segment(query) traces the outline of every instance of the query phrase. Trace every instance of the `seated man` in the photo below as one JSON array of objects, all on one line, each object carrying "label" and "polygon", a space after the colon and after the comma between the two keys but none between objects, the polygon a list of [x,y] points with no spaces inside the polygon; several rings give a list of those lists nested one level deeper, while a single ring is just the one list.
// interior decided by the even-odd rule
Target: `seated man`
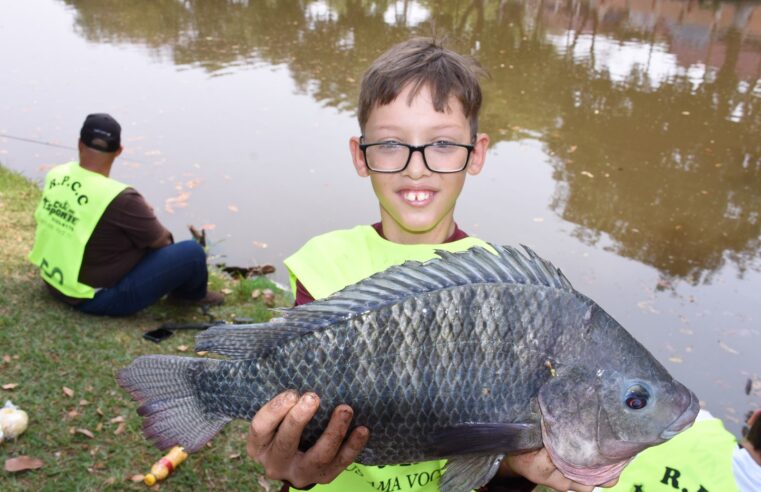
[{"label": "seated man", "polygon": [[207,271],[205,250],[193,240],[174,243],[171,233],[161,224],[144,198],[134,189],[109,177],[113,162],[122,153],[120,124],[108,114],[90,114],[82,126],[78,147],[80,160],[57,166],[47,173],[41,201],[35,213],[37,225],[34,247],[29,257],[30,261],[40,267],[41,276],[54,297],[87,314],[118,316],[130,315],[154,303],[166,294],[178,301],[203,304],[220,304],[224,298],[221,294],[207,291]]}]

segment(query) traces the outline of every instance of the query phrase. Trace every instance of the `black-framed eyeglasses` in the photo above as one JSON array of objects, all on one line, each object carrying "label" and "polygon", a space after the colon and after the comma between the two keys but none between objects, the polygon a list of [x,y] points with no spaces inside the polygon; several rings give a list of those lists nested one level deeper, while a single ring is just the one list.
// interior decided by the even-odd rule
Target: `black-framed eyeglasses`
[{"label": "black-framed eyeglasses", "polygon": [[474,149],[474,145],[445,142],[438,142],[417,146],[391,141],[389,142],[361,143],[359,147],[363,153],[366,165],[370,171],[380,173],[395,173],[403,171],[409,164],[413,153],[417,151],[421,152],[424,164],[428,170],[438,173],[455,173],[463,171],[467,166],[471,154]]}]

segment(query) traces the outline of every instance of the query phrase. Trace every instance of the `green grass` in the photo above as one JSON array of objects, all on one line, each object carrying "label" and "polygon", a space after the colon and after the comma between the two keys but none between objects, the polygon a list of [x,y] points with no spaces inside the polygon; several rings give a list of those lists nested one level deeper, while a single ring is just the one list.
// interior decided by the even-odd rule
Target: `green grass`
[{"label": "green grass", "polygon": [[[4,226],[0,239],[0,386],[15,383],[17,387],[11,390],[0,390],[0,405],[9,399],[29,414],[29,428],[17,440],[0,443],[0,464],[9,458],[25,455],[41,459],[45,465],[40,469],[14,473],[0,470],[0,490],[147,490],[145,484],[128,481],[131,476],[146,473],[163,454],[142,437],[140,419],[135,411],[138,405],[115,382],[115,372],[141,353],[180,354],[181,345],[190,347],[186,355],[192,355],[195,331],[179,332],[159,345],[143,340],[142,334],[164,322],[198,322],[208,320],[198,308],[179,308],[160,303],[134,316],[125,318],[103,318],[84,315],[52,299],[45,290],[36,270],[26,259],[32,245],[34,233],[33,213],[40,195],[39,188],[20,176],[0,167],[0,217]],[[275,491],[277,486],[260,479],[259,468],[245,455],[246,422],[236,421],[227,426],[203,451],[191,455],[169,478],[153,488],[164,490],[265,490],[263,486]],[[268,319],[272,314],[260,299],[251,300],[251,290],[269,288],[275,292],[277,305],[289,305],[291,297],[265,278],[236,281],[212,269],[210,284],[214,289],[230,289],[225,305],[210,310],[218,318],[249,317],[259,322]],[[125,418],[124,432],[115,433],[120,425],[110,421],[117,417]],[[95,438],[88,437],[76,429],[91,431]],[[63,387],[73,390],[73,397],[65,395]]]}]

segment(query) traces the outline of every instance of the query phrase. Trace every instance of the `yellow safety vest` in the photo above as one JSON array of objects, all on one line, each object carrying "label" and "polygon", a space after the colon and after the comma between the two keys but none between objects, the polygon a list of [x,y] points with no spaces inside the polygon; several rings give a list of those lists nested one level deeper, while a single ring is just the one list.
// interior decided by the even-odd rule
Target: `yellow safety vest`
[{"label": "yellow safety vest", "polygon": [[726,430],[719,419],[709,418],[696,421],[692,427],[664,443],[641,452],[623,471],[616,486],[599,490],[606,492],[736,492],[738,488],[734,480],[732,464],[733,451],[738,447],[734,436]]},{"label": "yellow safety vest", "polygon": [[[352,229],[335,231],[315,237],[309,241],[298,251],[284,261],[288,269],[292,288],[296,293],[296,279],[300,281],[315,299],[323,298],[367,277],[408,260],[425,261],[436,257],[435,250],[463,251],[473,246],[481,246],[492,249],[488,244],[481,240],[470,237],[453,242],[440,244],[398,244],[381,238],[372,226],[358,226]],[[438,481],[446,467],[446,459],[418,463],[382,466],[370,466],[354,463],[329,484],[315,486],[311,491],[350,492],[439,492]]]},{"label": "yellow safety vest", "polygon": [[47,173],[41,200],[35,212],[35,219],[37,224],[34,246],[28,259],[39,268],[42,278],[49,284],[68,297],[88,299],[94,298],[95,288],[79,282],[79,274],[86,245],[96,226],[109,204],[127,185],[97,173],[84,169],[76,162],[70,162],[56,167]]}]

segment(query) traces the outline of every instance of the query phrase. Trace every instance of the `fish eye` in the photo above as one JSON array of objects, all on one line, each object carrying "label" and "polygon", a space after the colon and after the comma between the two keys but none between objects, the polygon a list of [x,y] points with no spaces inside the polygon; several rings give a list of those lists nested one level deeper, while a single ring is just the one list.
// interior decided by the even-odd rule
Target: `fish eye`
[{"label": "fish eye", "polygon": [[626,391],[625,402],[628,408],[635,410],[639,410],[645,408],[647,405],[650,395],[647,389],[643,386],[639,384],[633,385]]}]

